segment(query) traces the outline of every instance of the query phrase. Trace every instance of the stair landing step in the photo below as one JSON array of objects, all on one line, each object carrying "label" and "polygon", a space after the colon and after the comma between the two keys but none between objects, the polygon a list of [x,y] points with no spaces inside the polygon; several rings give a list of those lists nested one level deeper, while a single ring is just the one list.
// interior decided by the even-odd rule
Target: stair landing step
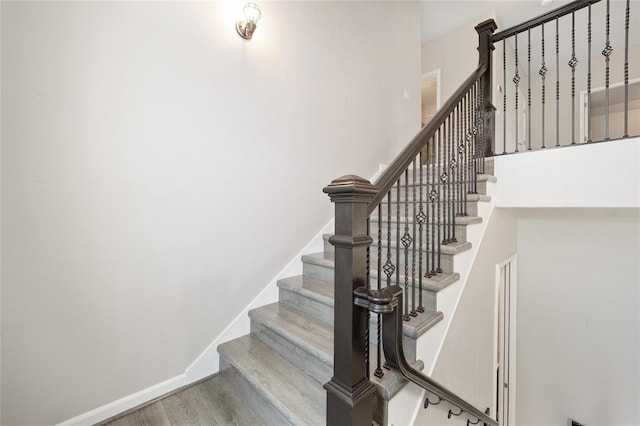
[{"label": "stair landing step", "polygon": [[250,383],[258,394],[264,399],[286,420],[292,424],[301,425],[319,425],[325,423],[326,401],[326,393],[320,384],[310,376],[290,362],[286,360],[254,336],[246,335],[223,344],[218,347],[218,351],[227,363],[237,370],[246,381]]},{"label": "stair landing step", "polygon": [[328,365],[332,365],[333,361],[333,327],[284,304],[277,302],[254,309],[249,312],[249,316],[252,320],[272,330],[294,344],[312,355],[317,359]]}]

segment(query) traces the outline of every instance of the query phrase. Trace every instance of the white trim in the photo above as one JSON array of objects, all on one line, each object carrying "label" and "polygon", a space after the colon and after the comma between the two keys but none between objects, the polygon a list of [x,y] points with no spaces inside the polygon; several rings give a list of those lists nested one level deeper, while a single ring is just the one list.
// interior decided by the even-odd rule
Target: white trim
[{"label": "white trim", "polygon": [[105,420],[160,396],[186,385],[187,383],[185,374],[181,374],[165,381],[152,386],[104,405],[88,412],[82,414],[58,424],[57,426],[70,426],[91,425]]},{"label": "white trim", "polygon": [[[516,313],[517,295],[517,253],[507,259],[497,264],[495,270],[495,284],[494,335],[493,355],[494,367],[497,357],[498,335],[498,318],[500,282],[500,271],[505,265],[510,265],[509,280],[509,346],[508,350],[509,368],[509,425],[515,425],[516,415],[516,390],[517,386],[516,379],[517,364],[516,363],[516,343],[517,335],[516,331],[517,325],[516,321],[517,317]],[[496,414],[495,396],[498,390],[495,375],[495,367],[491,369],[492,379],[493,386],[492,412],[494,419]]]}]

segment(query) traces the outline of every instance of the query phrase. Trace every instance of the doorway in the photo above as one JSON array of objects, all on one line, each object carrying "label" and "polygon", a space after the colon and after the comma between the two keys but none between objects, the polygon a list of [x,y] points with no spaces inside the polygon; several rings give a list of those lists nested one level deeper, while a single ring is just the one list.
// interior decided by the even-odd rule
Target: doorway
[{"label": "doorway", "polygon": [[[421,127],[423,127],[430,122],[440,107],[440,68],[422,75],[421,86]],[[433,163],[435,162],[435,156],[433,150],[428,154],[428,147],[425,147],[423,151],[423,157],[422,164]]]},{"label": "doorway", "polygon": [[494,380],[495,410],[497,420],[503,426],[515,425],[515,406],[516,362],[515,358],[516,352],[516,258],[515,255],[496,266],[496,298],[494,351],[495,355],[495,376]]}]

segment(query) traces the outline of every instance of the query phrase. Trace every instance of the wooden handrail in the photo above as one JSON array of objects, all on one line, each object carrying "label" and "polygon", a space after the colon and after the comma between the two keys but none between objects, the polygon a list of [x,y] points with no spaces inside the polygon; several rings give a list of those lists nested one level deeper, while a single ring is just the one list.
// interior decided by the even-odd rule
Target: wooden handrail
[{"label": "wooden handrail", "polygon": [[492,43],[495,43],[519,33],[523,32],[571,13],[598,2],[602,0],[576,0],[576,1],[566,4],[549,12],[507,29],[494,34],[490,39]]},{"label": "wooden handrail", "polygon": [[441,384],[411,367],[405,358],[402,341],[403,331],[402,333],[403,322],[402,318],[403,306],[402,288],[397,285],[392,285],[379,290],[373,290],[363,287],[355,289],[355,305],[371,310],[371,312],[382,314],[382,337],[386,363],[399,371],[403,377],[443,400],[457,407],[469,416],[474,417],[486,425],[498,426],[498,422]]},{"label": "wooden handrail", "polygon": [[411,141],[389,166],[375,183],[378,192],[370,202],[367,209],[367,214],[370,215],[384,198],[388,192],[398,179],[402,175],[426,144],[430,138],[434,136],[436,132],[470,89],[484,74],[487,69],[487,64],[481,64],[465,81],[447,101],[443,107],[437,112],[433,118]]}]

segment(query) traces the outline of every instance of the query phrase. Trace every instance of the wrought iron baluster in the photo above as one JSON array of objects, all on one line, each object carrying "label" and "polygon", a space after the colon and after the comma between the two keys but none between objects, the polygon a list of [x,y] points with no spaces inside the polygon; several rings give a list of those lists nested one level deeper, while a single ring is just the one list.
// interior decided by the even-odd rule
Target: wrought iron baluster
[{"label": "wrought iron baluster", "polygon": [[[382,288],[382,223],[382,203],[378,207],[378,256],[377,281],[378,291]],[[376,369],[374,372],[374,376],[381,378],[384,374],[381,367],[382,353],[381,330],[381,314],[377,314],[376,356],[377,356],[376,363]]]},{"label": "wrought iron baluster", "polygon": [[425,257],[425,273],[424,277],[428,279],[431,275],[430,258],[429,253],[429,249],[431,218],[429,210],[430,194],[430,171],[429,167],[430,153],[430,142],[432,142],[432,138],[427,141],[425,152],[426,152],[426,181],[425,190],[427,195],[425,201],[425,211],[426,215],[425,226],[425,244],[426,248]]},{"label": "wrought iron baluster", "polygon": [[416,219],[416,200],[417,196],[416,191],[416,176],[417,172],[416,167],[416,158],[414,158],[413,163],[412,185],[413,189],[412,206],[412,213],[413,217],[412,224],[412,260],[411,289],[411,308],[409,312],[410,316],[416,316],[416,285],[415,280],[416,276],[415,272],[416,268]]},{"label": "wrought iron baluster", "polygon": [[519,152],[519,134],[518,130],[519,118],[518,110],[519,96],[519,82],[521,79],[519,75],[518,62],[518,34],[515,34],[515,74],[513,80],[515,86],[514,93],[515,115],[515,152]]},{"label": "wrought iron baluster", "polygon": [[392,191],[390,190],[387,195],[387,259],[383,269],[387,278],[387,286],[391,285],[391,277],[395,271],[395,267],[392,262],[391,241],[391,232],[392,222],[391,218],[392,200]]},{"label": "wrought iron baluster", "polygon": [[609,97],[610,75],[610,56],[613,51],[610,42],[610,1],[606,0],[606,42],[605,47],[602,52],[602,55],[605,56],[605,140],[609,140],[609,123],[610,101]]},{"label": "wrought iron baluster", "polygon": [[422,149],[419,154],[420,174],[419,199],[419,212],[416,216],[416,219],[419,225],[419,266],[418,272],[419,282],[419,297],[418,306],[416,309],[417,312],[424,312],[422,295],[423,291],[423,245],[423,226],[426,216],[423,210],[423,155],[424,149]]},{"label": "wrought iron baluster", "polygon": [[456,232],[455,221],[458,195],[457,192],[457,173],[456,164],[457,166],[456,155],[457,150],[455,146],[459,136],[460,114],[460,103],[457,104],[454,110],[454,114],[455,120],[452,126],[453,134],[451,141],[451,156],[449,164],[449,168],[452,179],[452,198],[451,202],[452,206],[452,215],[453,233],[452,242],[456,240]]},{"label": "wrought iron baluster", "polygon": [[544,23],[541,26],[541,50],[542,64],[540,69],[538,73],[541,77],[541,102],[542,108],[541,112],[542,136],[542,143],[541,148],[544,149],[545,147],[545,96],[546,92],[545,77],[548,70],[545,64],[545,48],[544,27]]},{"label": "wrought iron baluster", "polygon": [[[404,215],[404,219],[405,223],[403,236],[401,240],[404,251],[404,271],[405,275],[404,292],[405,302],[403,319],[408,322],[410,318],[408,313],[409,307],[409,268],[408,264],[409,252],[409,248],[412,242],[412,239],[409,233],[409,228],[408,223],[409,219],[408,210],[408,177],[409,171],[407,168],[404,173],[405,177],[405,186]],[[401,250],[399,246],[397,250]]]},{"label": "wrought iron baluster", "polygon": [[527,150],[531,150],[531,119],[532,115],[531,106],[531,49],[531,30],[529,29],[527,30],[528,40],[528,70],[527,75],[528,85],[527,83],[528,89],[528,107],[527,111],[528,119],[527,132],[528,130],[527,145]]},{"label": "wrought iron baluster", "polygon": [[571,102],[572,120],[571,124],[572,134],[572,145],[576,143],[575,140],[575,71],[578,61],[575,55],[575,12],[572,12],[572,25],[571,32],[572,54],[571,58],[568,63],[571,68],[572,77],[571,82]]},{"label": "wrought iron baluster", "polygon": [[[365,371],[367,379],[370,377],[370,355],[369,351],[370,345],[370,327],[366,326],[363,345],[364,347]],[[367,246],[366,253],[366,286],[369,290],[371,288],[370,281],[370,246]],[[367,218],[367,225],[366,223],[367,234],[370,238],[370,218]],[[366,318],[367,324],[370,324],[371,312],[367,310]],[[378,206],[378,210],[381,208]]]},{"label": "wrought iron baluster", "polygon": [[503,41],[503,154],[506,154],[506,136],[507,138],[506,129],[506,120],[507,98],[507,93],[506,72],[507,74],[506,67],[506,37]]},{"label": "wrought iron baluster", "polygon": [[624,132],[623,137],[625,138],[629,137],[628,128],[628,120],[629,98],[628,91],[629,69],[629,30],[630,8],[630,0],[626,0],[625,19],[625,53],[624,76]]},{"label": "wrought iron baluster", "polygon": [[474,117],[473,134],[473,153],[472,157],[473,161],[473,165],[472,170],[473,174],[472,178],[473,178],[472,192],[477,195],[477,185],[478,163],[478,141],[479,129],[480,121],[479,123],[478,95],[478,83],[477,80],[472,88],[473,98]]},{"label": "wrought iron baluster", "polygon": [[437,180],[435,181],[436,185],[437,211],[437,241],[438,245],[437,256],[437,265],[436,272],[441,272],[441,248],[442,238],[441,234],[442,222],[441,220],[442,216],[442,203],[443,201],[440,195],[441,191],[439,180],[441,175],[441,163],[442,141],[442,126],[437,131],[437,155],[436,159],[437,165]]},{"label": "wrought iron baluster", "polygon": [[588,25],[587,29],[588,37],[588,55],[587,88],[586,110],[587,120],[587,142],[592,142],[591,123],[591,81],[592,77],[591,66],[592,51],[591,47],[592,39],[591,7],[589,3],[588,8]]},{"label": "wrought iron baluster", "polygon": [[401,181],[399,178],[397,182],[396,195],[396,265],[398,269],[396,276],[396,285],[400,285],[399,277],[400,267],[400,217],[401,219],[400,210],[400,205],[401,201],[400,192]]},{"label": "wrought iron baluster", "polygon": [[435,151],[436,139],[434,135],[431,139],[431,158],[434,163],[430,164],[432,179],[431,178],[432,188],[429,194],[429,199],[431,203],[431,253],[431,266],[432,270],[430,271],[432,275],[436,275],[436,229],[437,225],[436,210],[436,204],[438,201],[438,194],[436,189],[437,185],[437,179],[435,172],[436,167],[435,164]]},{"label": "wrought iron baluster", "polygon": [[444,121],[443,126],[443,155],[441,169],[442,167],[441,182],[442,190],[443,216],[444,221],[443,228],[443,244],[448,244],[450,236],[449,221],[449,212],[448,203],[450,196],[448,193],[448,179],[447,156],[448,138],[449,118],[448,116]]},{"label": "wrought iron baluster", "polygon": [[560,146],[560,32],[559,27],[558,18],[556,18],[556,146]]}]

